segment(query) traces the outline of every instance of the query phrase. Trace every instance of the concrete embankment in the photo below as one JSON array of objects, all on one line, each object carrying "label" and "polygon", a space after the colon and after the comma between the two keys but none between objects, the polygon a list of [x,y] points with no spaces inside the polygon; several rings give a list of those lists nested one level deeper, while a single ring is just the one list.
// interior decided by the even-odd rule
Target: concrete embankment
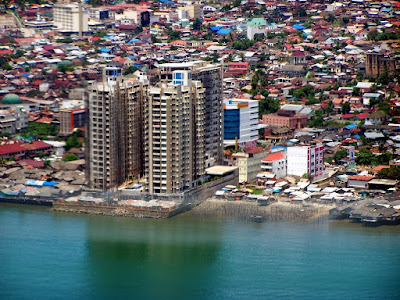
[{"label": "concrete embankment", "polygon": [[146,218],[167,218],[173,215],[173,211],[166,209],[141,209],[137,208],[116,206],[98,205],[88,205],[60,202],[53,202],[53,210],[63,212],[77,213],[90,214],[100,215],[115,216],[125,217]]},{"label": "concrete embankment", "polygon": [[329,209],[333,208],[334,206],[312,203],[305,206],[300,204],[294,204],[283,202],[279,202],[273,203],[267,206],[259,206],[257,203],[244,201],[231,201],[215,199],[212,198],[205,201],[191,210],[186,214],[201,216],[219,216],[234,217],[246,220],[251,220],[256,216],[262,218],[263,221],[292,220],[308,220],[330,214],[329,213]]}]

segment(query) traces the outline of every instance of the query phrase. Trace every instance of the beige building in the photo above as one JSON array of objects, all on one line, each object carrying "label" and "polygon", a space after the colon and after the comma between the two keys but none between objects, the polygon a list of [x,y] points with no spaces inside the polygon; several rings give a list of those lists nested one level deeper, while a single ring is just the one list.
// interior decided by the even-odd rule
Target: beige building
[{"label": "beige building", "polygon": [[205,135],[206,167],[209,167],[215,164],[222,164],[223,156],[223,91],[222,86],[223,78],[221,65],[213,65],[203,61],[192,61],[194,62],[178,63],[167,63],[159,65],[159,80],[164,81],[172,81],[172,72],[179,70],[186,70],[191,71],[193,80],[200,81],[205,89]]},{"label": "beige building", "polygon": [[201,178],[205,173],[205,96],[205,90],[200,82],[191,80],[192,75],[190,71],[174,71],[172,83],[166,84],[161,84],[157,87],[151,87],[148,91],[144,108],[145,123],[144,127],[145,137],[145,174],[149,193],[179,193],[199,185]]},{"label": "beige building", "polygon": [[0,14],[0,29],[5,29],[16,28],[17,26],[15,18],[10,14]]},{"label": "beige building", "polygon": [[183,11],[187,11],[188,17],[193,20],[198,19],[202,17],[202,9],[200,5],[198,4],[191,4],[193,5],[188,5],[181,7],[180,7],[176,10]]},{"label": "beige building", "polygon": [[232,158],[236,160],[239,171],[239,183],[249,183],[253,181],[257,178],[257,174],[261,172],[262,161],[268,154],[264,148],[259,147],[247,151],[246,153],[236,153],[232,155]]},{"label": "beige building", "polygon": [[113,81],[92,84],[88,89],[88,103],[89,123],[87,127],[87,146],[86,148],[88,160],[87,173],[87,179],[91,188],[100,189],[108,189],[119,185],[129,178],[139,178],[143,169],[142,163],[143,159],[142,121],[141,120],[144,88],[141,82],[127,81],[122,78],[118,78],[113,84],[109,84]]},{"label": "beige building", "polygon": [[55,4],[53,7],[53,15],[54,25],[56,26],[56,30],[62,32],[71,33],[75,33],[88,32],[88,12],[86,8],[81,5],[71,4]]}]

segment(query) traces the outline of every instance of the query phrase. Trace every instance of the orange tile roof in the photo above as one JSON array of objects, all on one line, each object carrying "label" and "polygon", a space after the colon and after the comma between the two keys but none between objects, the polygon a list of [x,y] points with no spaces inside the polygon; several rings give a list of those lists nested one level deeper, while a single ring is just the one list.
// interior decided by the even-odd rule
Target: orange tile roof
[{"label": "orange tile roof", "polygon": [[281,159],[285,158],[284,157],[282,153],[280,152],[272,154],[262,160],[267,162],[270,161],[275,161]]},{"label": "orange tile roof", "polygon": [[371,171],[376,172],[382,171],[380,170],[387,168],[391,168],[387,165],[380,165],[378,166],[377,166],[371,169]]},{"label": "orange tile roof", "polygon": [[374,176],[366,175],[354,175],[350,177],[347,179],[352,180],[365,181],[369,181],[374,178]]}]

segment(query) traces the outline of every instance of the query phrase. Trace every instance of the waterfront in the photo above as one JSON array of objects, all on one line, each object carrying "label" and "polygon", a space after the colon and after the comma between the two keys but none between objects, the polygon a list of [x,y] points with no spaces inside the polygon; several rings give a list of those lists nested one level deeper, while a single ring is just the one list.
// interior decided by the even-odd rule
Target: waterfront
[{"label": "waterfront", "polygon": [[187,212],[172,219],[159,220],[123,218],[89,215],[77,215],[56,212],[40,207],[0,204],[0,299],[52,299],[56,298],[75,299],[115,299],[124,298],[147,299],[265,299],[269,298],[340,299],[370,298],[395,299],[400,295],[400,226],[384,226],[377,228],[369,228],[343,221],[329,221],[326,217],[307,222],[276,222],[257,224],[230,219],[194,216]]}]

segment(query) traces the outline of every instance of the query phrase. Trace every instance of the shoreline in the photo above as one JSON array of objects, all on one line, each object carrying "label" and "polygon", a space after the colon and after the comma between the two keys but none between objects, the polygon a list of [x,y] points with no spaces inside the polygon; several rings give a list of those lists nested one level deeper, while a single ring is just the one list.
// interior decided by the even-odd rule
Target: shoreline
[{"label": "shoreline", "polygon": [[274,221],[289,220],[308,221],[329,215],[329,210],[337,206],[314,203],[310,203],[306,205],[289,203],[280,201],[272,203],[266,206],[261,206],[254,202],[244,201],[231,201],[209,198],[204,201],[186,213],[186,214],[196,216],[214,216],[237,217],[241,219],[254,220],[254,217],[258,217],[263,221]]},{"label": "shoreline", "polygon": [[79,205],[56,201],[46,201],[46,206],[38,201],[25,201],[21,199],[18,201],[1,201],[3,203],[8,203],[22,205],[44,206],[54,211],[81,214],[85,214],[102,215],[118,217],[148,218],[161,219],[170,218],[182,213],[189,216],[216,217],[215,216],[229,217],[252,221],[273,221],[290,220],[307,221],[329,215],[329,210],[337,206],[314,203],[310,203],[306,205],[295,203],[291,203],[280,201],[271,203],[265,206],[261,206],[255,202],[239,200],[233,201],[211,197],[196,205],[186,205],[173,210],[161,209],[144,209],[120,206],[88,205],[81,204]]}]

